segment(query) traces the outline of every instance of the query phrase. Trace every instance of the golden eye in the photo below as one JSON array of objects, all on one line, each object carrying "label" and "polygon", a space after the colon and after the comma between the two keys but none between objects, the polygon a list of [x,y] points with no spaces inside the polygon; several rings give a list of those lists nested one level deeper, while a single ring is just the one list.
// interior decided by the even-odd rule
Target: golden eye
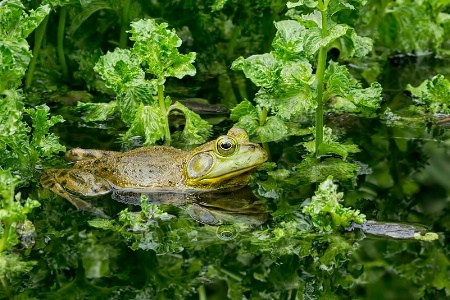
[{"label": "golden eye", "polygon": [[216,146],[216,152],[221,155],[224,156],[229,156],[233,155],[236,151],[237,147],[237,141],[233,138],[229,136],[222,136],[217,139]]}]

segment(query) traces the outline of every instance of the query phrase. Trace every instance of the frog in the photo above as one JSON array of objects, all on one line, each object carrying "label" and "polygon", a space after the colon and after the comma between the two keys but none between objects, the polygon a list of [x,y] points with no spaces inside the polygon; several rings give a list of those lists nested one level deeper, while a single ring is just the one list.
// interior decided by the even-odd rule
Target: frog
[{"label": "frog", "polygon": [[49,169],[43,172],[40,178],[41,185],[72,203],[79,210],[86,210],[104,216],[102,212],[89,203],[86,199],[107,195],[115,191],[138,193],[172,193],[188,194],[221,193],[235,191],[247,185],[253,172],[268,159],[268,154],[260,145],[250,142],[248,134],[243,128],[233,127],[226,134],[197,147],[190,151],[186,151],[169,146],[145,146],[124,152],[104,150],[74,148],[66,152],[65,158],[73,164],[72,168],[56,169]]}]

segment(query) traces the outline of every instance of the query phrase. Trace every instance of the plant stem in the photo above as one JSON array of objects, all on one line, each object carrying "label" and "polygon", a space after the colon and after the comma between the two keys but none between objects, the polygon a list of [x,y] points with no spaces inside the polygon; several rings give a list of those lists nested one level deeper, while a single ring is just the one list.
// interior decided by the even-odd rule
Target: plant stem
[{"label": "plant stem", "polygon": [[259,123],[260,126],[263,126],[265,124],[267,116],[268,113],[267,108],[263,107],[262,111],[261,112]]},{"label": "plant stem", "polygon": [[[316,119],[315,126],[316,130],[315,143],[315,155],[318,155],[319,148],[323,141],[323,85],[327,54],[327,50],[325,46],[322,46],[319,51],[318,64],[316,73],[317,81],[317,98]],[[322,38],[324,38],[328,35],[327,28],[327,1],[321,10],[322,24]]]},{"label": "plant stem", "polygon": [[65,59],[64,48],[63,44],[64,40],[65,26],[67,14],[67,10],[66,6],[62,6],[60,10],[60,14],[59,19],[57,35],[57,51],[59,60],[61,65],[62,71],[63,80],[67,81],[68,79],[68,67]]},{"label": "plant stem", "polygon": [[6,220],[5,222],[4,229],[2,237],[0,241],[0,252],[2,252],[5,250],[8,239],[11,226],[11,224],[10,222]]},{"label": "plant stem", "polygon": [[207,299],[206,294],[205,287],[206,286],[202,285],[198,288],[199,300],[205,300]]},{"label": "plant stem", "polygon": [[168,114],[165,103],[164,90],[164,85],[159,85],[158,88],[158,99],[161,111],[164,117],[165,121],[165,139],[164,144],[166,145],[170,145],[171,139],[168,120]]},{"label": "plant stem", "polygon": [[127,29],[129,25],[129,12],[131,1],[132,0],[124,0],[122,3],[122,21],[120,34],[119,43],[119,47],[123,49],[126,48],[128,40]]},{"label": "plant stem", "polygon": [[[260,126],[263,126],[265,123],[267,118],[267,114],[268,114],[267,108],[263,107],[262,111],[261,112],[259,123]],[[267,142],[263,142],[262,145],[263,149],[267,152],[269,159],[267,160],[271,161],[270,149]]]},{"label": "plant stem", "polygon": [[11,294],[9,285],[7,280],[5,276],[0,276],[0,280],[4,289],[6,296],[8,299],[12,299],[12,295]]},{"label": "plant stem", "polygon": [[39,26],[35,31],[35,36],[33,50],[33,56],[30,63],[26,77],[25,82],[25,88],[29,88],[30,87],[33,80],[34,71],[36,66],[37,60],[42,43],[43,38],[44,38],[48,21],[49,17],[49,15],[47,15]]}]

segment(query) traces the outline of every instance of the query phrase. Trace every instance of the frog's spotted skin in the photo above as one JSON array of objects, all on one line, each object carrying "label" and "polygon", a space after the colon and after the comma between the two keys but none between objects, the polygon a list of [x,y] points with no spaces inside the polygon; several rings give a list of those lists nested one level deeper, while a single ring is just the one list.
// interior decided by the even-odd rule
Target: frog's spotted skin
[{"label": "frog's spotted skin", "polygon": [[189,193],[222,192],[231,191],[241,188],[247,184],[252,171],[267,160],[267,154],[259,145],[249,142],[246,132],[239,128],[232,128],[227,134],[187,152],[170,147],[161,146],[143,147],[123,153],[119,152],[76,148],[66,152],[67,159],[76,162],[72,169],[50,169],[44,172],[41,178],[42,185],[59,195],[67,199],[79,209],[93,211],[93,207],[81,198],[93,197],[107,194],[114,189],[137,192],[150,193],[154,192]]},{"label": "frog's spotted skin", "polygon": [[65,156],[66,160],[74,162],[93,159],[110,156],[113,155],[120,154],[120,152],[103,150],[75,148],[68,151],[67,151]]}]

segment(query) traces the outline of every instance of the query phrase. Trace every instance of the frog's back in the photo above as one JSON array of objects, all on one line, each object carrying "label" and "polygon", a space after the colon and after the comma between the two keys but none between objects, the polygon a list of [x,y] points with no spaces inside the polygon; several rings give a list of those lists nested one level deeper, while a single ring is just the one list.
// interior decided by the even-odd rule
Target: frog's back
[{"label": "frog's back", "polygon": [[167,190],[172,191],[181,190],[185,189],[184,182],[183,167],[189,153],[172,147],[156,146],[152,147],[142,147],[123,153],[119,153],[109,156],[76,163],[75,168],[90,169],[97,175],[105,179],[111,183],[113,187],[133,190],[140,189],[151,191]]}]

